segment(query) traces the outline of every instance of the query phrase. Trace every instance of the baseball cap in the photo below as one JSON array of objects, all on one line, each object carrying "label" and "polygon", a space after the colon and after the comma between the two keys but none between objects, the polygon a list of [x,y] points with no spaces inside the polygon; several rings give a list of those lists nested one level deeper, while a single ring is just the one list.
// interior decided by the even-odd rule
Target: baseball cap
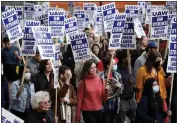
[{"label": "baseball cap", "polygon": [[149,48],[157,48],[157,44],[154,42],[149,42],[147,46]]}]

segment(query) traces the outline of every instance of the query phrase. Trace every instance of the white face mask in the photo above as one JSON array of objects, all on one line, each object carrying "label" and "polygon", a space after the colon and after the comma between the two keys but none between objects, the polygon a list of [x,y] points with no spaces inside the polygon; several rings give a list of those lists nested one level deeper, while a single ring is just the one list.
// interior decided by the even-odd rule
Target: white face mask
[{"label": "white face mask", "polygon": [[155,86],[153,86],[153,92],[155,93],[159,92],[159,86],[157,85]]},{"label": "white face mask", "polygon": [[24,76],[25,81],[26,80],[30,80],[31,74],[32,73],[25,73]]}]

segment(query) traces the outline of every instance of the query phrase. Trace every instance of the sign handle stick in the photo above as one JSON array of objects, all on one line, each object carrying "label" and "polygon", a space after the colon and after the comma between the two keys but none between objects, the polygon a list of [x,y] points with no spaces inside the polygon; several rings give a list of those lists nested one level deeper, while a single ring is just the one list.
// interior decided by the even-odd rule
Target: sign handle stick
[{"label": "sign handle stick", "polygon": [[130,54],[130,50],[128,48],[127,52],[128,62],[128,70],[131,75],[132,75],[131,62]]},{"label": "sign handle stick", "polygon": [[[22,58],[24,65],[23,73],[22,78],[20,85],[22,86],[24,82],[24,78],[25,70],[27,66],[27,62],[26,64],[25,59],[23,55]],[[17,44],[20,50],[21,53],[21,50],[20,45],[18,40],[17,43]]]},{"label": "sign handle stick", "polygon": [[160,40],[158,38],[157,43],[157,50],[159,53],[160,44]]},{"label": "sign handle stick", "polygon": [[[171,85],[170,93],[169,104],[169,108],[168,108],[170,111],[171,107],[171,103],[172,97],[173,87],[174,77],[174,73],[171,74],[172,78]],[[171,123],[171,117],[169,117],[169,119],[168,123]]]},{"label": "sign handle stick", "polygon": [[164,56],[164,61],[166,59],[168,50],[169,45],[169,41],[167,39],[167,43]]},{"label": "sign handle stick", "polygon": [[114,56],[115,50],[113,50],[113,54],[112,54],[110,63],[108,72],[107,79],[108,82],[109,78],[111,71],[112,67],[111,69],[112,64],[112,60]]},{"label": "sign handle stick", "polygon": [[148,35],[148,38],[150,38],[150,35],[151,27],[149,23]]},{"label": "sign handle stick", "polygon": [[174,77],[174,73],[172,73],[171,76],[172,76],[171,87],[170,93],[169,104],[169,111],[171,107],[172,94],[173,90],[173,85]]},{"label": "sign handle stick", "polygon": [[55,123],[58,123],[57,110],[57,87],[56,89],[56,93],[55,98],[56,96],[55,101]]}]

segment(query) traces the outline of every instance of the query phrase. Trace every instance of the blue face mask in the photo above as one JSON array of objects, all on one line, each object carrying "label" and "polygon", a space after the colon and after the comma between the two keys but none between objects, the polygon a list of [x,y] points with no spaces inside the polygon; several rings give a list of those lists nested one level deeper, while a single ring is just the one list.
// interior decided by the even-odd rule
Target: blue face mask
[{"label": "blue face mask", "polygon": [[112,66],[112,70],[115,71],[117,71],[117,64],[116,64]]},{"label": "blue face mask", "polygon": [[63,41],[64,40],[60,39],[59,38],[58,43],[62,43]]}]

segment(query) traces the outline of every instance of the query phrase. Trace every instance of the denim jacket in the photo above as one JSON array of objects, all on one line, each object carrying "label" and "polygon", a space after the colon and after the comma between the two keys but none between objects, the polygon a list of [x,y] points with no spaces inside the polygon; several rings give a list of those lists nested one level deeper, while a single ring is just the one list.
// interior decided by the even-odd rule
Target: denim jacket
[{"label": "denim jacket", "polygon": [[[17,100],[16,95],[20,86],[18,85],[20,85],[20,81],[18,79],[16,82],[15,80],[12,84],[9,93],[10,91],[10,105],[9,107],[14,110],[21,112],[24,112],[26,108],[27,98],[27,89],[25,85],[23,88],[23,90],[20,95],[18,99]],[[30,82],[29,85],[30,83],[30,89],[29,89],[31,96],[35,94],[34,85],[34,84]]]}]

